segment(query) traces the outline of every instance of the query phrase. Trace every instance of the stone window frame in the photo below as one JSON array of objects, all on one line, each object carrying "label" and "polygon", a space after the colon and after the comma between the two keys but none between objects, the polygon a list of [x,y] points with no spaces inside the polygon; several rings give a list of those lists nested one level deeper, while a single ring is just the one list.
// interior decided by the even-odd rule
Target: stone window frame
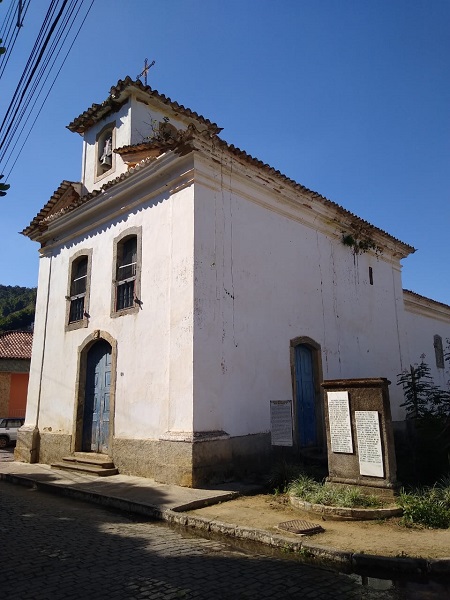
[{"label": "stone window frame", "polygon": [[441,336],[435,333],[433,340],[433,344],[435,352],[436,367],[440,369],[445,369],[444,351],[443,346],[443,341]]},{"label": "stone window frame", "polygon": [[[89,313],[90,293],[92,265],[92,249],[80,249],[71,256],[69,262],[67,288],[66,303],[65,326],[65,331],[70,331],[82,328],[88,326],[90,316]],[[87,257],[87,264],[86,287],[84,294],[83,318],[77,321],[69,322],[71,303],[75,299],[75,295],[71,295],[71,290],[73,278],[73,272],[74,264],[82,257]]]},{"label": "stone window frame", "polygon": [[[114,238],[113,245],[112,277],[111,296],[111,306],[110,317],[118,317],[129,314],[135,314],[142,308],[141,293],[141,276],[142,254],[142,226],[136,226],[126,229]],[[120,246],[125,240],[132,236],[136,236],[136,273],[134,277],[134,301],[133,305],[122,309],[117,309],[116,306],[118,283],[116,276],[118,259],[118,251]]]},{"label": "stone window frame", "polygon": [[[116,156],[113,150],[116,146],[116,123],[114,121],[105,125],[99,132],[96,137],[95,148],[95,164],[94,181],[97,182],[115,171],[116,165]],[[101,156],[103,152],[104,144],[110,132],[112,140],[111,145],[111,165],[109,169],[103,169],[100,164]]]}]

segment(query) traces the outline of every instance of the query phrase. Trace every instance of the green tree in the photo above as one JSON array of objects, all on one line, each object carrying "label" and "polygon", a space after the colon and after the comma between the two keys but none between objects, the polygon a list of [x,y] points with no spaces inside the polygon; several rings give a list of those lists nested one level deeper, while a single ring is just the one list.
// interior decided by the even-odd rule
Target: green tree
[{"label": "green tree", "polygon": [[8,286],[0,285],[0,331],[19,329],[25,329],[30,327],[34,321],[36,294],[37,289],[17,286]]}]

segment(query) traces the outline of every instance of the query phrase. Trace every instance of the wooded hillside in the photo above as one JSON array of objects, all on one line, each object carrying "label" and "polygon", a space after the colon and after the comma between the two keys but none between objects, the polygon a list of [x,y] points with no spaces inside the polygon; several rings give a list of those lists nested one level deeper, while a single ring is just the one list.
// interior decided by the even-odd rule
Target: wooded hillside
[{"label": "wooded hillside", "polygon": [[36,288],[31,288],[16,286],[5,286],[0,284],[0,331],[23,329],[29,328],[34,321],[36,294]]}]

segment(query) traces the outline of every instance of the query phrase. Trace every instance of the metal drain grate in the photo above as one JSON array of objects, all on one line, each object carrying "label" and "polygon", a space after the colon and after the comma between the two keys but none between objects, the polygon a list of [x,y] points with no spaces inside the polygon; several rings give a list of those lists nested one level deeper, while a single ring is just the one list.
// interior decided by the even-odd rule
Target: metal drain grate
[{"label": "metal drain grate", "polygon": [[278,528],[292,533],[299,534],[313,534],[323,532],[324,530],[320,525],[303,520],[293,520],[291,521],[283,522],[278,525]]}]

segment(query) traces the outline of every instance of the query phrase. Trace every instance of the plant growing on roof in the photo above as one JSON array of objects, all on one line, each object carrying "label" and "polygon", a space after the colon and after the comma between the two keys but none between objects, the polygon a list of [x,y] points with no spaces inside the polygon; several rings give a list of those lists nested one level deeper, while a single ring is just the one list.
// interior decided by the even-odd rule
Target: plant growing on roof
[{"label": "plant growing on roof", "polygon": [[378,254],[382,252],[382,248],[375,243],[372,239],[365,235],[360,232],[354,234],[350,234],[343,232],[342,235],[342,242],[344,246],[350,247],[355,255],[364,253],[369,250],[373,250]]},{"label": "plant growing on roof", "polygon": [[144,137],[143,142],[163,142],[172,141],[177,139],[179,135],[179,131],[170,123],[169,117],[163,117],[163,121],[159,121],[156,119],[151,119],[150,123],[146,123],[150,126],[150,133]]}]

